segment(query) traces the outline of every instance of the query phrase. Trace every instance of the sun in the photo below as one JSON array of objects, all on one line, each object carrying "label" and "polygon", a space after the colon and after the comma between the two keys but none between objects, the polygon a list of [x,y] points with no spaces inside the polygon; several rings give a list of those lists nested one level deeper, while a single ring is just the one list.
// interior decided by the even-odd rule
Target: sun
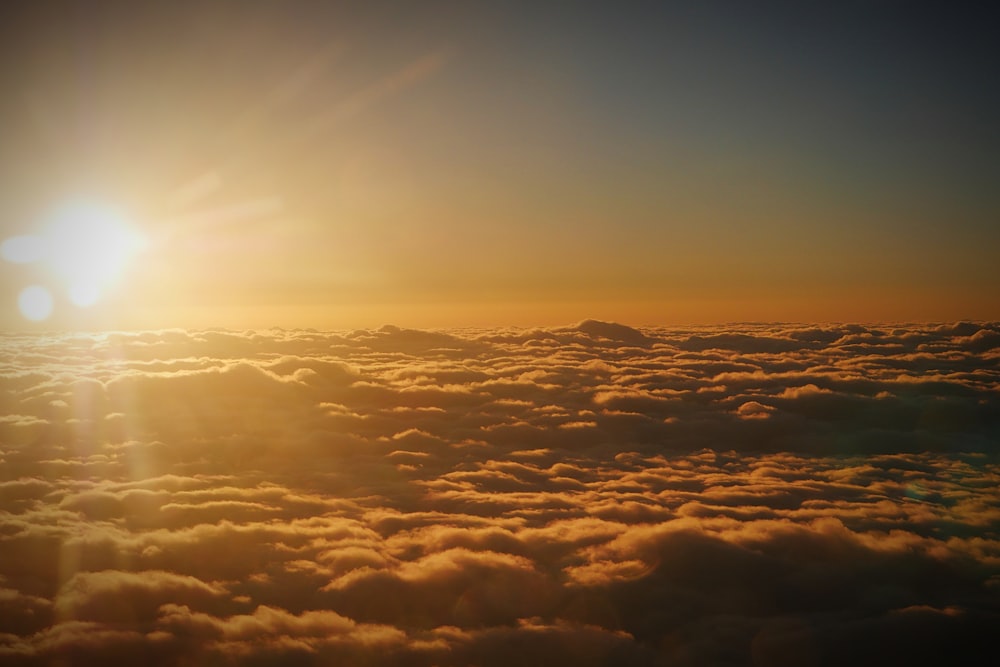
[{"label": "sun", "polygon": [[[144,245],[143,238],[121,213],[108,206],[91,203],[76,203],[59,208],[49,219],[39,234],[22,235],[9,238],[2,245],[2,258],[15,263],[41,263],[64,291],[70,302],[79,307],[87,307],[96,304],[121,276],[126,265]],[[52,297],[44,287],[34,285],[24,289],[19,304],[23,315],[32,320],[44,319],[52,311]]]}]

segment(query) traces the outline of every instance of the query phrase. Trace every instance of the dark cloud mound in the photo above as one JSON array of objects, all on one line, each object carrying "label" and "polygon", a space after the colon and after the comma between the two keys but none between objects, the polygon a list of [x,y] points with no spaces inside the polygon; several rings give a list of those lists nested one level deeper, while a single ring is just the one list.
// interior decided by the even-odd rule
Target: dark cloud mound
[{"label": "dark cloud mound", "polygon": [[574,329],[596,339],[602,338],[621,343],[640,344],[648,343],[650,339],[640,331],[624,325],[588,319],[577,324]]},{"label": "dark cloud mound", "polygon": [[994,629],[1000,624],[1000,326],[992,324],[887,327],[751,325],[721,329],[638,329],[587,320],[569,328],[427,332],[388,327],[351,333],[178,331],[0,339],[0,660],[3,664],[488,665],[526,664],[663,665],[986,664],[995,653]]}]

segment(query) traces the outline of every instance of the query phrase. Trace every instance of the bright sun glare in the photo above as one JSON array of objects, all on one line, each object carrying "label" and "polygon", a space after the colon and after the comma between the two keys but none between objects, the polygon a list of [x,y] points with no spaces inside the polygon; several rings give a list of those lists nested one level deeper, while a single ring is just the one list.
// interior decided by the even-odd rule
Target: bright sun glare
[{"label": "bright sun glare", "polygon": [[[52,274],[73,304],[79,307],[86,307],[95,304],[120,276],[127,263],[144,244],[142,238],[119,213],[107,207],[93,204],[75,204],[58,210],[39,233],[12,237],[2,243],[2,255],[5,260],[19,264],[39,262]],[[44,320],[52,313],[54,301],[51,292],[39,285],[32,285],[21,292],[18,302],[22,315],[31,320]]]}]

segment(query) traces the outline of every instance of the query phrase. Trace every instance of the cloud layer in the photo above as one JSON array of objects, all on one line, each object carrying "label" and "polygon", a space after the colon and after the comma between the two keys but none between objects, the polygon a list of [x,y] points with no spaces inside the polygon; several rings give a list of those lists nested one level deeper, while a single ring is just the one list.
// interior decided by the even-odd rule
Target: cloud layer
[{"label": "cloud layer", "polygon": [[0,446],[0,659],[6,664],[214,663],[231,664],[499,665],[520,664],[696,665],[933,664],[992,655],[1000,616],[1000,325],[963,323],[937,326],[755,326],[640,331],[611,323],[589,321],[560,329],[421,331],[392,328],[336,334],[307,331],[169,331],[53,337],[3,336]]}]

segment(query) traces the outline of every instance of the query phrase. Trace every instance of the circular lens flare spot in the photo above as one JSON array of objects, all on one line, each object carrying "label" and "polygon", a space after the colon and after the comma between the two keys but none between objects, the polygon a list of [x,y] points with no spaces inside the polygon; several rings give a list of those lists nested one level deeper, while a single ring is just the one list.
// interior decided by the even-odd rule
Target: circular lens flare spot
[{"label": "circular lens flare spot", "polygon": [[40,321],[49,317],[53,310],[53,298],[49,290],[41,286],[35,285],[26,288],[19,293],[18,304],[21,313],[28,319],[34,321]]}]

